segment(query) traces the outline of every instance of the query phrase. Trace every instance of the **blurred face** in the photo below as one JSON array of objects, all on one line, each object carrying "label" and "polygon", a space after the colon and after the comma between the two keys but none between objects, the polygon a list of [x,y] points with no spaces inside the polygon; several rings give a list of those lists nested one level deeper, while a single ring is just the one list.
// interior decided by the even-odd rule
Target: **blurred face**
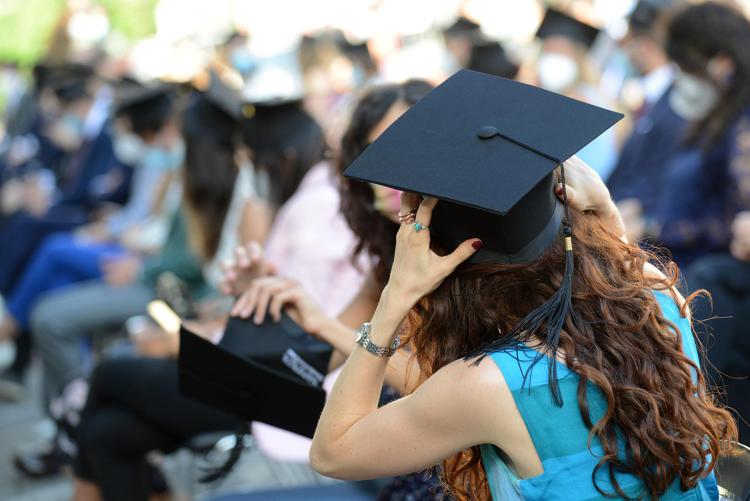
[{"label": "blurred face", "polygon": [[84,140],[84,126],[85,120],[91,105],[91,99],[79,99],[58,109],[57,115],[52,121],[47,132],[48,137],[59,147],[65,151],[72,152],[79,148]]},{"label": "blurred face", "polygon": [[133,132],[130,122],[127,118],[121,117],[114,122],[113,143],[115,154],[120,161],[128,165],[147,167],[167,171],[179,168],[184,161],[185,145],[179,130],[173,121],[168,122],[159,132],[139,135]]},{"label": "blurred face", "polygon": [[563,92],[574,86],[579,79],[580,71],[578,62],[579,50],[575,43],[565,37],[559,36],[552,36],[545,39],[542,47],[542,51],[537,62],[537,70],[539,85],[543,88],[556,92]]},{"label": "blurred face", "polygon": [[[392,221],[398,223],[399,221],[398,215],[400,208],[400,191],[392,188],[374,184],[371,184],[375,197],[374,204],[376,209],[382,214]],[[409,109],[408,105],[400,101],[394,103],[381,120],[373,127],[368,136],[368,142],[372,143],[394,122]]]}]

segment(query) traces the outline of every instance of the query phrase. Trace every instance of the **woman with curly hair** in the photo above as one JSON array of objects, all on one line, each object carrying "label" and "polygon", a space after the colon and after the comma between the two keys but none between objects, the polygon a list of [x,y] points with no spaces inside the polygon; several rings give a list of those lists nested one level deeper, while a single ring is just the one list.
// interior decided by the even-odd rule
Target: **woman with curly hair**
[{"label": "woman with curly hair", "polygon": [[[736,426],[728,412],[716,405],[706,389],[691,328],[688,305],[674,287],[678,270],[670,265],[663,272],[648,263],[653,256],[625,241],[623,223],[600,177],[576,157],[559,162],[612,124],[604,111],[551,93],[477,73],[459,72],[394,123],[346,172],[353,177],[438,196],[403,195],[393,267],[371,321],[361,327],[357,347],[347,361],[321,416],[311,450],[312,466],[325,475],[352,480],[400,474],[442,464],[443,479],[454,499],[574,500],[615,498],[718,499],[713,472],[716,460],[736,440]],[[379,409],[376,402],[389,360],[399,345],[399,333],[419,364],[421,383],[413,393]]]}]

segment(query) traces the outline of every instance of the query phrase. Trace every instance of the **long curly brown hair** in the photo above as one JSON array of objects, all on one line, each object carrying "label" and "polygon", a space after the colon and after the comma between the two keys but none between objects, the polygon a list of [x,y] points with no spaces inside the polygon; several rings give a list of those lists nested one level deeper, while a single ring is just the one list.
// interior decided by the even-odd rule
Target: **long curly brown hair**
[{"label": "long curly brown hair", "polygon": [[[652,290],[672,287],[679,277],[674,263],[662,267],[667,279],[660,279],[644,273],[644,264],[657,258],[635,245],[627,244],[608,231],[595,215],[571,211],[575,267],[572,288],[573,315],[568,315],[558,344],[566,362],[580,377],[576,401],[592,442],[599,441],[605,451],[591,477],[601,468],[608,468],[616,492],[606,492],[595,486],[603,495],[627,497],[615,480],[614,471],[629,473],[641,479],[647,492],[656,499],[678,478],[682,489],[692,488],[715,464],[716,458],[735,442],[738,431],[730,413],[716,404],[696,363],[683,353],[680,333],[676,326],[663,316]],[[439,288],[420,302],[409,317],[410,333],[407,342],[426,377],[452,362],[478,350],[510,332],[522,318],[552,295],[562,281],[565,256],[561,237],[536,262],[522,265],[463,264]],[[491,498],[478,447],[471,448],[443,462],[443,479],[456,500]],[[607,412],[598,422],[591,422],[586,391],[588,381],[599,387],[607,403]],[[516,339],[508,339],[508,344],[545,341],[546,328],[523,334]],[[624,439],[624,451],[617,439],[619,433]],[[681,311],[684,316],[692,295]]]}]

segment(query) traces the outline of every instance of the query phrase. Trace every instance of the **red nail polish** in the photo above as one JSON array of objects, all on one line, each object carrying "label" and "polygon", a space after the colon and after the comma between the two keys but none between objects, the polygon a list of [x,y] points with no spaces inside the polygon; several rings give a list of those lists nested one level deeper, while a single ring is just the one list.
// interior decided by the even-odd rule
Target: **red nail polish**
[{"label": "red nail polish", "polygon": [[483,245],[483,241],[479,239],[475,240],[471,244],[474,249],[479,250]]}]

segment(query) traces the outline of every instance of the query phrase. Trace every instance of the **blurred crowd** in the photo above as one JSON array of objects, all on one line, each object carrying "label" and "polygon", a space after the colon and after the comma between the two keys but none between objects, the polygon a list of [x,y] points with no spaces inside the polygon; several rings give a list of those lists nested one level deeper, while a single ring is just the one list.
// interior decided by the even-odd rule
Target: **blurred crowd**
[{"label": "blurred crowd", "polygon": [[[205,338],[217,340],[229,315],[249,316],[240,300],[258,280],[282,277],[283,286],[350,328],[340,336],[306,329],[335,347],[332,370],[353,350],[354,327],[366,318],[357,308],[371,311],[388,277],[399,208],[398,191],[344,180],[340,172],[398,117],[436,85],[462,67],[520,81],[627,114],[625,120],[584,148],[578,155],[604,178],[625,220],[629,238],[673,260],[681,271],[684,293],[706,288],[713,299],[697,298],[692,307],[696,333],[705,348],[704,369],[711,384],[739,417],[740,441],[750,443],[750,265],[750,21],[735,3],[639,0],[626,15],[627,27],[617,35],[597,21],[592,3],[583,1],[538,5],[539,21],[532,39],[507,41],[486,29],[486,20],[458,10],[448,24],[435,24],[419,35],[362,38],[334,28],[311,31],[275,51],[259,46],[252,31],[234,31],[206,50],[205,64],[188,79],[146,78],[129,65],[127,55],[112,56],[97,46],[82,51],[53,37],[49,55],[30,67],[8,62],[0,67],[4,107],[0,137],[0,287],[4,308],[0,322],[0,345],[13,348],[14,360],[0,375],[0,399],[11,402],[26,398],[28,369],[38,359],[43,369],[43,410],[56,425],[56,436],[41,450],[16,455],[13,462],[20,475],[36,478],[56,475],[72,464],[78,483],[77,498],[142,499],[169,489],[149,451],[171,453],[199,434],[216,431],[231,434],[244,426],[237,418],[180,395],[177,386],[178,331],[148,308],[154,299],[161,299]],[[307,441],[255,423],[251,432],[264,452],[291,461],[307,461]],[[417,475],[378,484],[381,499],[432,499],[440,487],[435,477]],[[392,398],[410,390],[408,382],[390,381]]]}]

